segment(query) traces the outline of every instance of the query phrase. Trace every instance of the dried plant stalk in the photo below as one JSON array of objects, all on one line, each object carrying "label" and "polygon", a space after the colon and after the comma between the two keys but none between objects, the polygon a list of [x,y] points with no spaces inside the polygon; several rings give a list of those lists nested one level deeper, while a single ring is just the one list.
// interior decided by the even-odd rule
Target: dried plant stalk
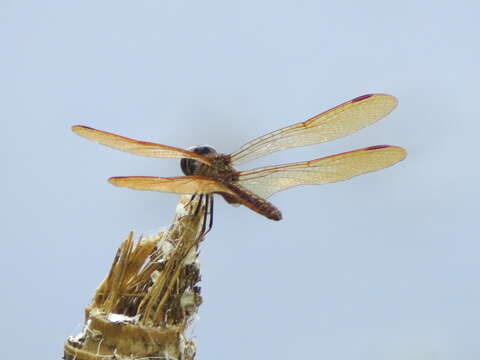
[{"label": "dried plant stalk", "polygon": [[69,337],[64,346],[64,358],[68,360],[143,359],[165,359],[192,360],[195,355],[195,344],[185,336],[185,331],[194,318],[202,301],[198,284],[200,280],[200,272],[198,258],[198,247],[203,238],[202,229],[205,219],[204,205],[199,197],[192,201],[190,196],[181,196],[174,219],[168,230],[162,231],[154,236],[133,241],[133,233],[120,245],[109,272],[97,289],[90,304],[85,309],[85,327],[79,335]]}]

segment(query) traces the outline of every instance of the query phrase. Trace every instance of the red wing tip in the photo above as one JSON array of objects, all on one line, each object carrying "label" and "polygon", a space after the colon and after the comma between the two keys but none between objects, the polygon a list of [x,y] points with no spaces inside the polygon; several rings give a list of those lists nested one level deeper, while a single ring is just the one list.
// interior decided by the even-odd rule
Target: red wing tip
[{"label": "red wing tip", "polygon": [[375,150],[387,148],[390,149],[397,151],[399,153],[403,153],[403,155],[402,159],[406,157],[407,155],[407,154],[406,150],[398,146],[390,145],[374,145],[376,146],[371,146],[364,149],[365,150],[369,151],[370,150]]},{"label": "red wing tip", "polygon": [[391,145],[374,145],[376,146],[371,146],[364,149],[366,150],[373,150],[385,148],[391,147]]},{"label": "red wing tip", "polygon": [[364,94],[366,95],[359,96],[351,100],[352,103],[361,101],[368,98],[372,97],[375,94]]}]

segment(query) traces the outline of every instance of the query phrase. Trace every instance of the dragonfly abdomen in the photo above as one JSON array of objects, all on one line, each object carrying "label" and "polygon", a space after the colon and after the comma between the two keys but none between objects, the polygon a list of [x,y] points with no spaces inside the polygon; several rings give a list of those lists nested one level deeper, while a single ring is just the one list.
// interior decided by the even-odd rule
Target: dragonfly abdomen
[{"label": "dragonfly abdomen", "polygon": [[278,221],[282,219],[282,215],[280,211],[272,204],[266,200],[255,194],[237,185],[227,183],[223,185],[227,186],[237,197],[239,202],[245,206],[258,213],[272,220]]}]

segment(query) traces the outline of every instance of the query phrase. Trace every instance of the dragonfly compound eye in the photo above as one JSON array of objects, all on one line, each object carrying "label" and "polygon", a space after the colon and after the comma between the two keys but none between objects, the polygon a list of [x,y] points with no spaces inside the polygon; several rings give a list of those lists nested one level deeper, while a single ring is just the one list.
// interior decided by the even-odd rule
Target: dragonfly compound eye
[{"label": "dragonfly compound eye", "polygon": [[[200,167],[202,163],[196,160],[192,159],[182,158],[181,161],[181,168],[184,174],[189,176],[197,174]],[[210,146],[203,145],[199,146],[194,146],[187,149],[187,150],[195,153],[201,155],[208,157],[217,154],[216,150]]]}]

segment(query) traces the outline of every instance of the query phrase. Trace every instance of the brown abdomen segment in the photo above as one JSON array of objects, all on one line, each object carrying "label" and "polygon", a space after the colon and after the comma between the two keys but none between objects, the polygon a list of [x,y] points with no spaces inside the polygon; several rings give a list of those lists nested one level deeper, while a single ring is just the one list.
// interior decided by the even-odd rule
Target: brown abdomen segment
[{"label": "brown abdomen segment", "polygon": [[[223,184],[226,186],[233,192],[237,195],[237,202],[240,203],[254,211],[272,220],[278,221],[282,219],[281,212],[273,205],[264,199],[253,193],[237,185],[227,184]],[[229,202],[235,203],[235,202],[226,200]]]}]

